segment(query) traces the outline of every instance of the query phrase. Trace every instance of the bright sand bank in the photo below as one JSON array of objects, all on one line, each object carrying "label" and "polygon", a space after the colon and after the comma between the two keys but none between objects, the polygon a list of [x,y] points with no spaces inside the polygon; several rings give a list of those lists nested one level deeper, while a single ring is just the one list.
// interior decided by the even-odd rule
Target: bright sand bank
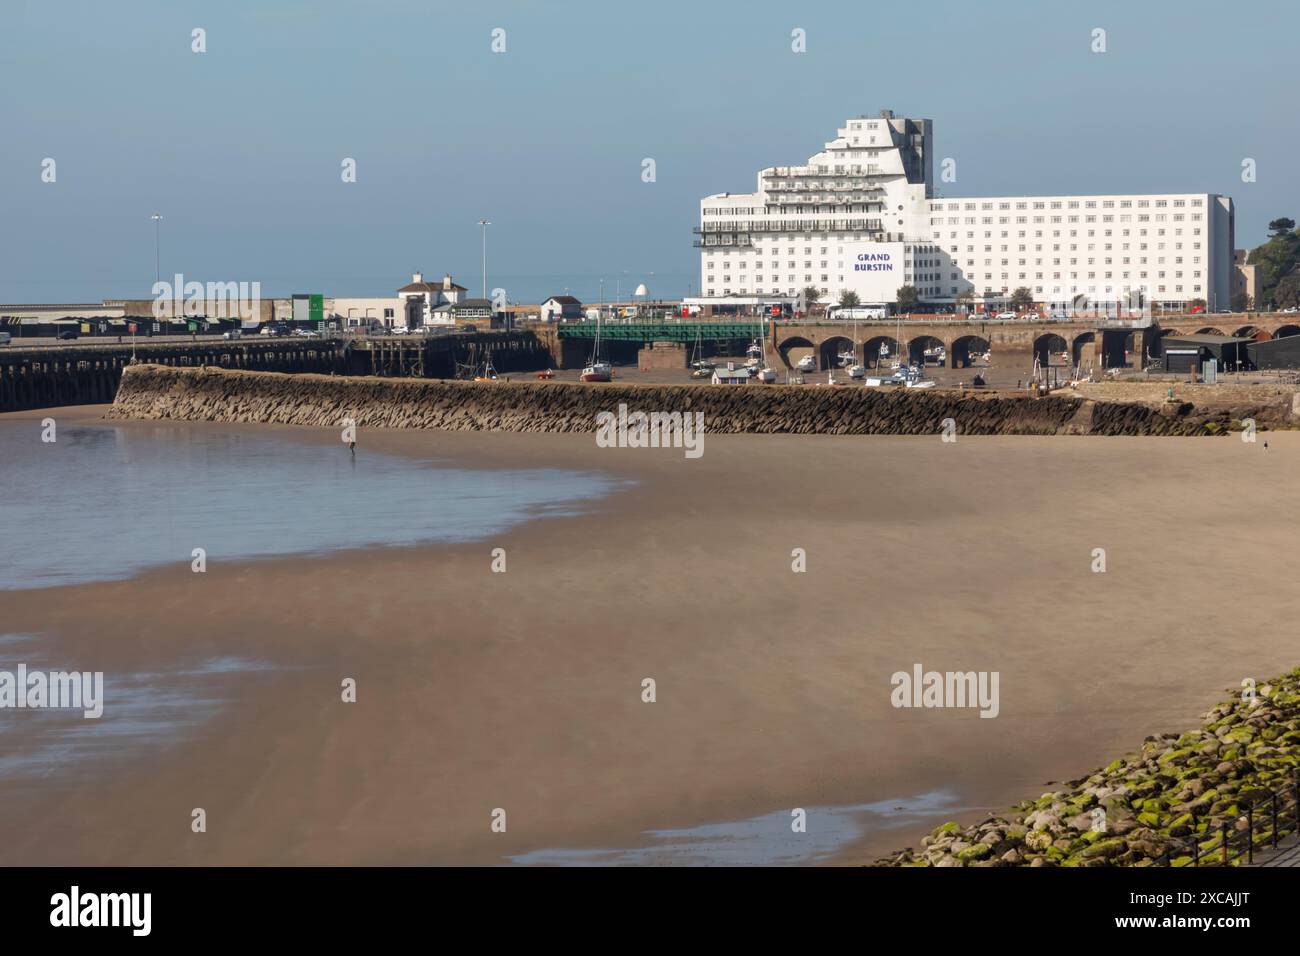
[{"label": "bright sand bank", "polygon": [[[639,846],[646,830],[738,820],[783,810],[897,801],[946,790],[964,810],[923,816],[899,829],[870,828],[824,860],[852,864],[911,842],[951,815],[967,820],[1038,793],[1135,748],[1146,734],[1189,727],[1225,688],[1295,666],[1294,528],[1279,503],[1300,463],[1300,435],[1272,434],[1253,445],[1229,439],[964,437],[708,436],[699,460],[672,449],[599,449],[590,435],[362,431],[358,450],[435,457],[460,466],[592,468],[639,482],[575,518],[545,518],[476,544],[346,552],[328,557],[211,564],[201,576],[183,562],[124,581],[5,593],[2,633],[38,635],[42,655],[70,669],[104,670],[111,708],[114,673],[179,673],[198,660],[237,659],[269,667],[207,676],[202,693],[220,700],[213,716],[178,733],[166,748],[0,781],[0,863],[380,864],[496,863],[533,850]],[[893,709],[889,677],[918,663],[928,670],[998,670],[1001,708],[993,720],[969,710]],[[337,432],[304,428],[194,424],[168,427],[236,429],[337,444]],[[97,420],[98,409],[62,409],[59,420]],[[340,702],[342,678],[358,681],[358,703]],[[207,810],[207,833],[190,832],[192,808]],[[507,573],[492,573],[492,548],[506,549]],[[806,549],[807,573],[791,572],[792,549]],[[507,810],[508,832],[491,832],[493,809]],[[643,678],[657,681],[657,702],[641,702]],[[1093,548],[1106,549],[1107,572],[1092,573]]]}]

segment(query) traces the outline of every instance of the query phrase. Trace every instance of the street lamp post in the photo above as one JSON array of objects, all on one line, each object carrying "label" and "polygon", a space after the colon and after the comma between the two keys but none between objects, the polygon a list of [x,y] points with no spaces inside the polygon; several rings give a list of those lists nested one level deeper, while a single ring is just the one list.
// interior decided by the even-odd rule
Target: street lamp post
[{"label": "street lamp post", "polygon": [[486,227],[492,223],[486,219],[482,219],[477,222],[482,227],[482,285],[483,293],[482,297],[487,300],[486,266]]},{"label": "street lamp post", "polygon": [[[156,230],[155,255],[155,288],[160,281],[160,227],[163,216],[159,214],[152,214],[151,218],[155,223]],[[176,302],[176,297],[174,294],[171,299]],[[134,336],[133,338],[133,354],[134,352]]]}]

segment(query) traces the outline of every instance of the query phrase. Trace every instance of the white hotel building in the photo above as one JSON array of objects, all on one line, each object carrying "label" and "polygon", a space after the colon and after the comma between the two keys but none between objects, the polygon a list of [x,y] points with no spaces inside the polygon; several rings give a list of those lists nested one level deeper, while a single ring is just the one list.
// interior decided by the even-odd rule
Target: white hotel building
[{"label": "white hotel building", "polygon": [[696,241],[701,253],[701,304],[796,298],[807,286],[817,287],[822,302],[837,302],[842,291],[853,290],[863,304],[894,302],[899,286],[914,285],[923,302],[941,307],[970,292],[972,308],[1000,308],[1018,287],[1029,287],[1036,302],[1051,311],[1081,309],[1128,314],[1142,308],[1181,308],[1192,299],[1205,299],[1209,310],[1229,308],[1233,262],[1233,204],[1229,197],[1208,193],[1090,196],[935,198],[931,120],[898,118],[886,110],[880,116],[849,119],[831,142],[804,165],[769,167],[759,172],[756,193],[712,195],[702,200]]}]

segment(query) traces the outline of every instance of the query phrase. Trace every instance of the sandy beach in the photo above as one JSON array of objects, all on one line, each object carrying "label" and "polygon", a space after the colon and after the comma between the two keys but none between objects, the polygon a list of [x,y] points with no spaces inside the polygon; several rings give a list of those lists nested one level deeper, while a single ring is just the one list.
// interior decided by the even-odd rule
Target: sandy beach
[{"label": "sandy beach", "polygon": [[[1041,792],[1138,746],[1146,734],[1192,726],[1223,689],[1300,664],[1289,626],[1300,611],[1291,565],[1294,529],[1258,512],[1285,492],[1300,460],[1300,435],[1273,433],[1250,445],[1237,439],[961,437],[707,435],[702,458],[686,459],[680,449],[599,449],[591,436],[365,430],[359,437],[358,468],[372,452],[435,458],[464,468],[553,467],[605,473],[635,482],[574,517],[547,517],[481,542],[223,563],[195,575],[184,561],[121,581],[4,593],[3,633],[40,635],[45,654],[71,667],[115,672],[176,672],[201,659],[234,658],[266,666],[213,677],[219,711],[156,752],[65,770],[38,784],[0,777],[0,862],[11,864],[498,864],[538,850],[632,848],[646,843],[645,831],[733,821],[792,809],[914,802],[923,794],[950,792],[954,810],[916,814],[892,829],[874,825],[811,862],[855,864],[912,842],[946,818],[970,819]],[[1000,671],[1000,714],[992,720],[969,710],[894,709],[889,677],[918,663],[927,669]],[[185,423],[185,428],[239,430],[341,447],[335,430]],[[59,421],[99,422],[100,408],[59,409]],[[357,680],[357,703],[340,701],[340,681]],[[207,833],[190,832],[194,807],[207,810]],[[1107,572],[1092,573],[1093,548],[1106,549]],[[492,549],[505,549],[507,572],[492,573]],[[654,678],[658,700],[642,702],[642,679]],[[807,552],[806,573],[791,571],[794,548]],[[506,833],[491,830],[494,808],[507,811]]]}]

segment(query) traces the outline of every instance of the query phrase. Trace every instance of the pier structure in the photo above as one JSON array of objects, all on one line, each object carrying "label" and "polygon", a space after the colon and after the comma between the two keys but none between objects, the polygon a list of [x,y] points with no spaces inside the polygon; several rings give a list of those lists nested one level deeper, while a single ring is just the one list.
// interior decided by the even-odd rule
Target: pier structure
[{"label": "pier structure", "polygon": [[484,332],[429,336],[382,336],[362,338],[260,338],[227,339],[207,337],[177,342],[114,342],[105,338],[84,338],[75,342],[29,346],[14,344],[0,348],[0,412],[114,401],[124,368],[132,364],[151,364],[178,367],[214,367],[237,370],[439,378],[453,378],[488,361],[500,372],[530,371],[551,365],[550,351],[530,332]]}]

